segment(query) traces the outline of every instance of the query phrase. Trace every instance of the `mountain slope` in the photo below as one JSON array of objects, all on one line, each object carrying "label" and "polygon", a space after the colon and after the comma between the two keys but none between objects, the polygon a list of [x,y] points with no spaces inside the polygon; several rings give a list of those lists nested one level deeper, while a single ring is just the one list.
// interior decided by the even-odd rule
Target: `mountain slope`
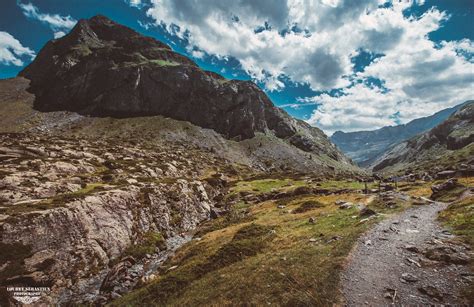
[{"label": "mountain slope", "polygon": [[103,16],[97,16],[87,20],[81,20],[67,36],[48,42],[31,64],[19,74],[32,81],[29,91],[35,94],[34,108],[41,111],[72,111],[91,116],[124,118],[159,115],[179,120],[188,121],[200,127],[213,129],[228,139],[240,140],[253,138],[258,133],[272,135],[289,143],[306,152],[327,156],[334,160],[349,163],[347,159],[334,147],[322,131],[290,116],[282,110],[275,107],[265,93],[250,81],[228,80],[215,73],[203,71],[189,59],[172,51],[168,46],[150,37],[145,37],[130,29],[118,24]]},{"label": "mountain slope", "polygon": [[429,131],[394,146],[380,157],[373,162],[371,166],[374,171],[383,172],[395,172],[407,169],[434,171],[446,168],[460,167],[463,163],[469,165],[463,166],[470,168],[474,163],[474,102],[470,102],[454,113],[446,120]]},{"label": "mountain slope", "polygon": [[471,101],[468,101],[462,104],[442,110],[430,116],[413,120],[406,124],[394,126],[390,126],[371,131],[360,131],[347,133],[340,131],[335,132],[330,138],[345,154],[351,158],[361,166],[366,166],[370,164],[392,146],[410,138],[416,135],[427,131],[438,125],[463,106]]}]

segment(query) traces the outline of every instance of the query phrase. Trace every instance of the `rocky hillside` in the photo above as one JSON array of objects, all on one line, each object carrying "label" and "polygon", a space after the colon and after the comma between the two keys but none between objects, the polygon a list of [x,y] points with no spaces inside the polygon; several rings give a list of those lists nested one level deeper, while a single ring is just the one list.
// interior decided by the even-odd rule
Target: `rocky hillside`
[{"label": "rocky hillside", "polygon": [[100,16],[81,21],[66,37],[48,43],[33,63],[21,73],[22,77],[0,81],[0,219],[0,306],[14,304],[3,286],[43,286],[51,288],[45,304],[103,304],[117,298],[153,278],[158,268],[174,251],[188,241],[199,224],[225,214],[238,202],[227,197],[229,186],[244,177],[259,176],[265,173],[292,175],[304,173],[320,178],[354,177],[362,172],[342,155],[321,131],[293,118],[274,106],[264,93],[250,82],[226,80],[218,75],[203,71],[188,59],[174,52],[167,46]]},{"label": "rocky hillside", "polygon": [[444,109],[430,116],[413,120],[406,124],[395,126],[390,126],[371,131],[360,131],[347,133],[340,131],[335,132],[331,137],[331,141],[335,143],[345,154],[351,158],[361,166],[367,166],[370,164],[392,146],[419,134],[427,131],[433,128],[448,118],[452,114],[466,104],[470,103],[470,100],[464,103],[451,108]]},{"label": "rocky hillside", "polygon": [[70,33],[62,38],[48,42],[31,64],[19,74],[32,81],[29,91],[35,95],[35,109],[42,111],[73,111],[83,115],[121,118],[160,115],[178,120],[188,121],[200,127],[213,129],[228,139],[240,140],[253,138],[260,132],[281,139],[305,152],[328,156],[331,159],[347,163],[346,159],[330,142],[322,131],[290,116],[282,110],[275,107],[265,93],[250,81],[228,80],[215,73],[202,70],[191,60],[171,50],[169,46],[152,38],[144,36],[103,16],[97,16],[87,20],[80,20]]},{"label": "rocky hillside", "polygon": [[377,172],[394,172],[409,169],[427,170],[433,172],[448,168],[471,170],[471,172],[474,168],[474,102],[470,102],[457,111],[446,120],[426,133],[420,135],[394,146],[388,151],[372,163],[371,167]]},{"label": "rocky hillside", "polygon": [[[0,158],[2,165],[0,172],[0,257],[2,264],[0,271],[0,283],[8,286],[25,284],[51,287],[50,303],[73,302],[89,302],[109,299],[112,292],[128,291],[169,253],[187,240],[185,233],[193,229],[201,222],[217,216],[225,209],[220,204],[226,189],[228,175],[235,174],[236,170],[225,165],[225,161],[200,150],[169,144],[165,147],[149,144],[137,144],[131,140],[118,142],[47,136],[18,134],[1,134],[0,139]],[[128,271],[127,280],[120,280],[114,275],[117,270]]]},{"label": "rocky hillside", "polygon": [[361,170],[352,164],[338,152],[334,145],[322,134],[318,149],[308,152],[300,149],[293,145],[286,139],[279,138],[270,133],[256,132],[255,137],[239,141],[227,139],[212,129],[205,129],[185,121],[180,121],[160,116],[152,116],[125,118],[95,117],[81,115],[77,113],[67,111],[45,112],[37,111],[32,107],[36,97],[25,90],[29,87],[29,80],[20,77],[15,79],[0,80],[0,112],[4,117],[0,124],[0,132],[35,134],[39,133],[64,137],[77,137],[94,140],[100,138],[119,140],[150,141],[160,144],[192,145],[205,151],[226,159],[231,164],[245,165],[258,172],[314,172],[320,175],[332,176],[336,173],[350,175],[361,173]]}]

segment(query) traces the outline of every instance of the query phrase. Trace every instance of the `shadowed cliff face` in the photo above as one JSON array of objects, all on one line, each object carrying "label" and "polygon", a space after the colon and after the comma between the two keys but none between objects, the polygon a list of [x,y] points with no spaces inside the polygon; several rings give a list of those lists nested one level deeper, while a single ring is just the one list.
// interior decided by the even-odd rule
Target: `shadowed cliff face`
[{"label": "shadowed cliff face", "polygon": [[279,138],[288,139],[291,144],[307,152],[322,152],[337,160],[345,160],[341,154],[334,148],[322,131],[290,117],[287,113],[275,107],[266,95],[254,83],[247,81],[228,80],[217,74],[201,70],[196,64],[189,59],[172,51],[168,46],[152,38],[143,36],[102,16],[97,16],[87,20],[81,20],[69,34],[62,38],[48,42],[34,61],[19,74],[31,80],[30,91],[36,95],[35,108],[41,111],[67,110],[94,116],[126,117],[160,115],[187,121],[205,128],[211,128],[228,138],[245,139],[254,137],[256,132],[271,133]]}]

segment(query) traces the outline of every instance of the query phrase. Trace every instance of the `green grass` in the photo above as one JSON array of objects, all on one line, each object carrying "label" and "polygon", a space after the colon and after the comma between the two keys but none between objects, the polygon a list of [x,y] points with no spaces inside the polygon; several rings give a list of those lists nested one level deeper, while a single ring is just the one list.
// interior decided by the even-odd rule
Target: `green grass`
[{"label": "green grass", "polygon": [[[458,236],[463,241],[470,246],[471,250],[474,249],[474,197],[471,197],[456,201],[449,205],[448,208],[440,213],[438,218],[442,223],[450,228],[452,232]],[[468,301],[473,302],[474,300],[474,283],[462,290],[462,293]],[[470,265],[471,271],[474,271],[474,261],[471,260]]]},{"label": "green grass", "polygon": [[83,188],[77,191],[70,193],[60,194],[55,196],[51,199],[48,202],[54,205],[61,205],[74,200],[78,199],[82,199],[87,196],[97,192],[99,191],[103,191],[105,185],[107,184],[101,183],[90,183],[92,184],[88,184]]},{"label": "green grass", "polygon": [[454,231],[454,233],[460,236],[468,243],[474,248],[474,198],[472,197],[459,201],[455,202],[449,205],[447,209],[441,212],[439,216],[440,221],[444,222],[447,225]]},{"label": "green grass", "polygon": [[181,268],[170,272],[151,285],[147,288],[138,291],[131,295],[131,297],[114,303],[111,305],[126,305],[133,301],[132,305],[148,305],[151,301],[155,305],[166,305],[171,299],[176,297],[184,291],[193,281],[198,279],[207,274],[247,258],[254,256],[259,253],[274,236],[270,227],[256,224],[251,224],[241,228],[234,236],[230,242],[224,244],[213,253],[208,255],[194,265]]},{"label": "green grass", "polygon": [[[233,207],[229,215],[204,223],[195,235],[201,239],[191,241],[179,249],[160,269],[159,277],[152,282],[143,284],[137,289],[112,303],[113,306],[195,306],[248,305],[325,306],[340,304],[339,277],[347,256],[358,238],[375,223],[387,215],[398,212],[410,206],[410,202],[399,201],[396,208],[390,209],[374,196],[361,194],[352,190],[359,190],[364,183],[341,181],[320,182],[320,186],[330,187],[334,189],[349,188],[347,193],[326,195],[302,195],[254,204],[238,203]],[[286,178],[268,178],[235,183],[231,190],[233,194],[243,191],[255,193],[264,193],[274,190],[284,191],[307,185],[306,181]],[[360,218],[358,208],[342,210],[334,203],[340,199],[354,203],[360,203],[385,214],[368,219]],[[314,223],[309,222],[310,217],[316,218]],[[284,204],[286,208],[278,208],[278,204]]]},{"label": "green grass", "polygon": [[[276,304],[281,305],[330,305],[338,302],[338,291],[339,275],[345,258],[356,240],[376,219],[361,224],[356,209],[340,210],[333,203],[341,197],[353,202],[363,201],[368,198],[355,193],[346,195],[304,196],[287,200],[287,208],[293,211],[300,207],[301,212],[297,214],[289,214],[277,208],[276,203],[270,201],[254,205],[237,204],[237,208],[251,212],[244,218],[230,218],[227,222],[224,217],[209,222],[204,225],[205,231],[199,234],[201,240],[192,241],[180,249],[175,256],[165,264],[158,279],[112,303],[113,306],[123,306],[148,305],[154,306],[237,305],[243,304],[254,305]],[[248,188],[257,186],[265,190],[286,185],[290,180],[261,180],[236,186]],[[312,224],[307,221],[312,216],[316,217],[316,223]],[[173,270],[167,272],[167,268],[178,266]],[[312,237],[317,242],[309,242]]]},{"label": "green grass", "polygon": [[149,62],[160,65],[161,66],[177,66],[181,64],[173,61],[168,61],[159,59],[157,60],[150,60]]},{"label": "green grass", "polygon": [[[324,180],[326,181],[321,181],[318,186],[318,187],[326,189],[345,189],[362,190],[366,187],[365,186],[363,182],[354,181],[334,180]],[[373,183],[368,183],[367,185],[369,190],[370,189],[375,188],[377,184]]]},{"label": "green grass", "polygon": [[160,232],[147,232],[142,237],[138,244],[131,245],[123,252],[122,258],[126,256],[132,256],[138,260],[144,258],[148,254],[155,254],[157,247],[160,251],[166,249],[166,242],[163,236]]},{"label": "green grass", "polygon": [[7,221],[11,222],[14,221],[14,217],[23,214],[34,211],[39,211],[51,209],[61,207],[67,203],[78,199],[82,199],[87,196],[102,190],[106,184],[100,183],[92,183],[77,191],[71,193],[59,194],[51,198],[38,202],[27,203],[16,205],[10,205],[0,210],[0,213],[5,214],[11,216]]},{"label": "green grass", "polygon": [[245,181],[241,181],[236,184],[231,190],[233,192],[243,192],[243,191],[255,193],[257,194],[262,193],[267,193],[273,190],[276,190],[294,188],[306,185],[305,181],[300,180],[286,179],[259,179],[261,180]]},{"label": "green grass", "polygon": [[306,212],[316,208],[320,208],[325,206],[324,205],[317,201],[311,200],[306,200],[308,201],[303,201],[299,207],[292,211],[292,213],[297,214]]}]

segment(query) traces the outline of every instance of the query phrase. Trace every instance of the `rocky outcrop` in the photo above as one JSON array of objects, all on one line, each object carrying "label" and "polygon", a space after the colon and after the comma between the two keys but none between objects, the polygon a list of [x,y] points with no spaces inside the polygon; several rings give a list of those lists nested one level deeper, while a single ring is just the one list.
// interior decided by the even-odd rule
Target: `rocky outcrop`
[{"label": "rocky outcrop", "polygon": [[201,127],[213,129],[228,138],[239,140],[253,138],[258,132],[271,134],[281,139],[290,139],[289,143],[305,151],[326,155],[338,161],[347,161],[330,142],[323,132],[289,116],[286,112],[274,106],[266,94],[250,81],[228,80],[215,73],[204,71],[189,59],[172,51],[168,46],[152,38],[143,36],[102,16],[97,16],[87,20],[81,20],[67,36],[48,42],[31,64],[19,74],[31,81],[30,91],[35,94],[35,108],[42,111],[72,111],[88,115],[103,117],[108,116],[121,118],[125,117],[163,115],[174,119],[188,121]]},{"label": "rocky outcrop", "polygon": [[[0,280],[3,285],[51,286],[52,292],[48,297],[50,304],[69,302],[105,302],[121,291],[127,291],[145,276],[148,268],[165,259],[169,250],[174,249],[187,240],[184,234],[192,230],[201,222],[210,218],[215,204],[222,200],[227,186],[225,176],[221,174],[206,176],[212,168],[225,166],[225,162],[214,158],[211,154],[193,150],[183,151],[179,149],[108,142],[8,134],[2,134],[1,139],[0,157],[3,166],[0,175],[0,258],[7,261],[0,266]],[[130,268],[126,275],[119,277],[127,280],[127,284],[116,287],[117,281],[109,273],[115,270],[123,273],[125,267]],[[123,265],[131,256],[135,260],[128,266]],[[102,286],[106,277],[111,288]],[[118,269],[115,263],[123,263]]]}]

